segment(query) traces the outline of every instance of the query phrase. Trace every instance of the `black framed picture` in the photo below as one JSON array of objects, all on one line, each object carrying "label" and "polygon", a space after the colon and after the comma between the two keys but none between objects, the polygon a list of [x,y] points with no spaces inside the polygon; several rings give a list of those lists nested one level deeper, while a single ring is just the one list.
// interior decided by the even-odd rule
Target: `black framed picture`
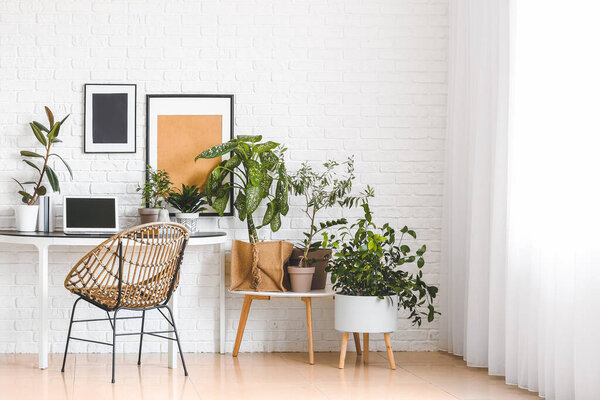
[{"label": "black framed picture", "polygon": [[[204,186],[210,173],[223,159],[227,159],[231,155],[210,159],[200,159],[195,162],[194,158],[203,151],[215,145],[226,142],[234,137],[234,95],[188,94],[147,94],[146,115],[146,156],[147,164],[153,168],[167,171],[175,187],[180,188],[182,184]],[[233,188],[224,215],[233,216]],[[211,207],[200,216],[213,216],[217,215]]]},{"label": "black framed picture", "polygon": [[137,88],[135,84],[84,84],[84,153],[136,153],[136,98]]}]

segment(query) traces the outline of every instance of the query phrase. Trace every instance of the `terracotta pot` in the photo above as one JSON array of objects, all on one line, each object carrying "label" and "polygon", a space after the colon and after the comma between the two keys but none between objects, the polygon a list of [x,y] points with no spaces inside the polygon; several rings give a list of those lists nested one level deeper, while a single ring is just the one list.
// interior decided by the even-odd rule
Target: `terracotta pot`
[{"label": "terracotta pot", "polygon": [[[325,270],[332,255],[332,249],[319,249],[308,253],[308,259],[311,260],[309,266],[316,268],[312,279],[311,290],[321,290],[325,288],[327,280],[327,273]],[[303,249],[299,248],[294,248],[291,255],[289,265],[295,266],[299,265],[300,260],[303,255]],[[284,286],[288,289],[290,289],[290,282],[286,267],[284,279]]]},{"label": "terracotta pot", "polygon": [[291,289],[292,292],[309,292],[311,289],[313,275],[315,271],[315,267],[308,267],[288,266],[287,269],[290,277]]},{"label": "terracotta pot", "polygon": [[144,224],[153,222],[157,222],[158,220],[161,209],[157,208],[139,208],[138,211],[141,220],[141,224]]}]

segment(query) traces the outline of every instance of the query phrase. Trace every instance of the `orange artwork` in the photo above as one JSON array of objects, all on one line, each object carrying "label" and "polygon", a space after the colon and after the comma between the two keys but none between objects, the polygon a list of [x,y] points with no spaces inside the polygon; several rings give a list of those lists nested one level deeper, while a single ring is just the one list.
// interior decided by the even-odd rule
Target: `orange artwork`
[{"label": "orange artwork", "polygon": [[221,162],[221,158],[209,159],[200,159],[194,163],[194,158],[203,151],[215,145],[222,143],[222,115],[159,115],[157,127],[157,168],[167,170],[175,187],[180,188],[181,184],[203,186],[208,178],[208,174]]}]

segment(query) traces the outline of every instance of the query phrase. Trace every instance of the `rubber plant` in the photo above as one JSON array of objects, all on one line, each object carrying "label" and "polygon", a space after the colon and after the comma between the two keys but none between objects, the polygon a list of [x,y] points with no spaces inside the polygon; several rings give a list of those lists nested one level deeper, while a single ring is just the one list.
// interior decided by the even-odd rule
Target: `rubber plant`
[{"label": "rubber plant", "polygon": [[[67,168],[72,180],[73,176],[71,168],[59,154],[53,152],[53,145],[62,141],[58,138],[60,129],[69,115],[65,116],[61,121],[56,121],[52,112],[47,106],[45,109],[49,125],[47,127],[40,122],[34,121],[30,123],[33,134],[38,141],[44,148],[42,154],[33,151],[21,150],[20,153],[24,158],[22,161],[30,167],[36,170],[39,175],[38,180],[21,182],[13,178],[21,188],[18,192],[21,196],[22,202],[28,205],[33,205],[39,196],[43,196],[47,193],[47,189],[43,182],[45,176],[49,184],[54,192],[60,192],[60,186],[58,177],[55,171],[49,164],[50,158],[58,158],[64,165]],[[41,165],[35,163],[38,159]],[[26,189],[26,186],[31,186],[31,189]]]},{"label": "rubber plant", "polygon": [[[278,143],[271,141],[262,142],[262,135],[241,135],[229,141],[212,147],[199,154],[195,159],[211,159],[223,156],[229,153],[233,153],[229,159],[221,161],[209,175],[204,189],[207,194],[207,201],[219,215],[223,215],[229,201],[231,189],[236,189],[237,193],[234,203],[239,219],[246,222],[250,242],[255,243],[259,242],[258,231],[261,227],[269,226],[274,233],[281,228],[281,216],[287,215],[289,208],[288,200],[289,180],[283,159],[283,155],[286,149]],[[263,202],[267,202],[266,209],[262,219],[262,223],[257,226],[255,220],[255,212]],[[227,178],[235,175],[235,179]]]},{"label": "rubber plant", "polygon": [[[317,172],[306,162],[302,164],[300,169],[290,176],[290,182],[294,195],[303,196],[305,201],[304,212],[309,219],[310,223],[308,231],[303,233],[305,237],[302,241],[303,249],[303,254],[299,267],[307,267],[310,262],[315,260],[309,259],[309,253],[322,247],[322,241],[314,239],[319,234],[324,233],[327,229],[347,223],[346,219],[342,218],[316,223],[317,214],[322,210],[336,206],[351,208],[368,198],[373,196],[373,190],[369,185],[364,192],[357,196],[351,195],[353,181],[355,177],[354,172],[354,160],[352,156],[342,163],[331,160],[323,164],[324,170]],[[338,170],[345,166],[345,174]]]}]

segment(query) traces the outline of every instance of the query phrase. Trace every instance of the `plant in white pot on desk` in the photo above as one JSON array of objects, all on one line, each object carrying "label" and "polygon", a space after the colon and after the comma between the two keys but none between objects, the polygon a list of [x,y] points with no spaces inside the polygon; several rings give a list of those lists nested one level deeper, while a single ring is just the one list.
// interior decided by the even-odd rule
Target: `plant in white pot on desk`
[{"label": "plant in white pot on desk", "polygon": [[183,183],[181,189],[177,189],[170,191],[169,195],[166,199],[167,202],[178,211],[175,216],[177,220],[177,222],[187,227],[192,232],[196,232],[198,229],[198,225],[199,213],[206,210],[206,207],[203,207],[207,204],[205,193],[202,191],[195,185],[188,186]]},{"label": "plant in white pot on desk", "polygon": [[54,192],[60,192],[60,188],[58,175],[50,165],[51,159],[57,159],[61,161],[67,169],[72,179],[72,173],[71,169],[61,156],[53,152],[53,145],[62,141],[58,138],[60,129],[68,115],[60,121],[55,121],[53,114],[49,108],[45,107],[46,114],[48,119],[48,127],[36,121],[29,124],[37,141],[45,148],[42,154],[33,151],[23,150],[19,153],[24,157],[23,162],[35,170],[38,176],[35,180],[22,182],[13,178],[20,188],[18,192],[21,197],[22,205],[15,206],[16,229],[20,231],[35,231],[38,217],[38,210],[39,206],[35,204],[38,197],[46,195],[47,189],[44,183],[44,176]]},{"label": "plant in white pot on desk", "polygon": [[[401,234],[398,238],[394,229],[387,223],[378,228],[372,221],[373,215],[367,202],[361,204],[365,215],[350,227],[344,226],[339,228],[338,238],[324,234],[324,245],[332,239],[333,257],[327,269],[331,274],[331,280],[335,293],[335,329],[344,333],[340,361],[340,369],[343,365],[348,332],[364,332],[365,355],[368,355],[368,333],[384,333],[391,368],[395,368],[389,334],[397,329],[398,308],[402,308],[410,312],[409,319],[420,327],[424,315],[430,323],[438,312],[434,309],[433,301],[439,289],[423,281],[424,254],[427,246],[421,246],[414,252],[403,241],[406,235],[416,238],[416,233],[405,226],[400,230]],[[416,262],[410,273],[405,267]]]},{"label": "plant in white pot on desk", "polygon": [[[281,226],[281,218],[289,212],[288,200],[289,182],[283,158],[285,148],[272,141],[262,142],[262,136],[239,135],[234,139],[207,149],[197,156],[195,160],[219,158],[231,154],[230,158],[221,161],[210,173],[204,188],[208,202],[218,214],[223,215],[231,196],[231,189],[236,191],[234,205],[239,219],[246,222],[250,243],[237,240],[232,241],[231,282],[231,290],[278,291],[284,291],[283,282],[283,265],[290,257],[293,245],[285,241],[260,241],[258,233],[261,228],[269,227],[272,232],[277,232]],[[255,219],[262,202],[267,204],[261,223],[257,226]]]},{"label": "plant in white pot on desk", "polygon": [[[329,228],[348,223],[344,217],[323,222],[317,222],[318,213],[323,210],[337,206],[342,207],[353,207],[361,201],[373,196],[373,190],[369,187],[359,196],[351,196],[352,184],[354,177],[354,161],[352,156],[340,164],[335,161],[328,161],[323,164],[324,169],[320,172],[316,171],[307,163],[303,163],[300,169],[290,176],[293,193],[304,198],[305,204],[302,210],[309,220],[309,228],[304,234],[305,238],[301,242],[302,247],[294,248],[287,271],[289,275],[291,290],[297,292],[325,289],[327,274],[325,269],[331,256],[331,249],[323,248],[321,240],[315,240],[316,236],[323,233]],[[345,174],[337,171],[345,166]]]},{"label": "plant in white pot on desk", "polygon": [[[156,222],[160,220],[164,220],[168,221],[168,211],[164,208],[165,200],[168,196],[172,184],[168,173],[164,170],[155,170],[147,165],[146,176],[146,181],[144,185],[137,188],[136,191],[141,192],[142,198],[142,208],[139,208],[138,210],[142,224]],[[166,214],[166,217],[161,217],[161,213]]]}]

